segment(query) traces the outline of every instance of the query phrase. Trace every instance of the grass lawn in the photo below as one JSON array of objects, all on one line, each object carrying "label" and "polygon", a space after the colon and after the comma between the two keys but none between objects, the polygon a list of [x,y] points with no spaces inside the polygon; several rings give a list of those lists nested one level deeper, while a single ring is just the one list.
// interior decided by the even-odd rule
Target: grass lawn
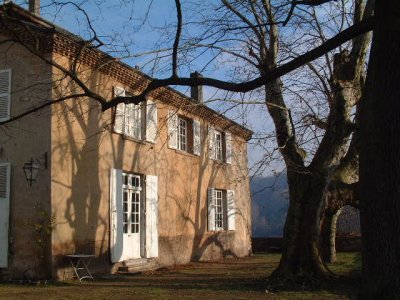
[{"label": "grass lawn", "polygon": [[197,299],[204,300],[227,299],[350,299],[354,297],[357,291],[360,272],[360,255],[356,253],[340,253],[336,264],[330,266],[331,270],[344,277],[318,289],[310,291],[285,291],[274,293],[265,293],[266,279],[279,263],[280,254],[258,254],[252,257],[237,259],[230,259],[215,263],[192,263],[187,265],[170,268],[138,275],[115,275],[102,278],[97,277],[95,282],[86,281],[82,284],[76,281],[55,283],[42,286],[36,286],[21,284],[0,284],[0,299],[26,299],[30,300],[41,299]]}]

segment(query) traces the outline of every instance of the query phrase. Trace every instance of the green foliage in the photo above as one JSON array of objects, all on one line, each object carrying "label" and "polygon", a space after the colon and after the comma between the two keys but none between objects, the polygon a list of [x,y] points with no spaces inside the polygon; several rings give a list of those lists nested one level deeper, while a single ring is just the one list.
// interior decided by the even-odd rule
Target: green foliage
[{"label": "green foliage", "polygon": [[41,264],[44,260],[46,255],[46,248],[51,237],[51,232],[55,229],[56,223],[56,217],[51,215],[45,210],[43,208],[41,204],[35,204],[34,207],[34,219],[27,225],[32,229],[33,233],[33,244],[36,251],[36,254],[39,261]]}]

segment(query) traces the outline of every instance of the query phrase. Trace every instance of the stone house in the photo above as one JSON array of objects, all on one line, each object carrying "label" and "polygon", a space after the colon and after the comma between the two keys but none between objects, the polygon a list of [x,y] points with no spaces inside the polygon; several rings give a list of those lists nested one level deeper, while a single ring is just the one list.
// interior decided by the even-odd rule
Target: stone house
[{"label": "stone house", "polygon": [[251,131],[210,109],[198,98],[202,90],[192,89],[193,99],[170,88],[160,88],[138,105],[121,103],[115,108],[102,112],[99,104],[88,97],[79,97],[80,85],[60,70],[73,70],[84,84],[107,99],[134,94],[143,89],[151,78],[85,43],[78,37],[40,17],[33,1],[31,12],[11,3],[0,6],[0,123],[9,120],[27,111],[32,113],[0,127],[0,274],[14,278],[33,277],[67,278],[72,274],[65,255],[77,253],[94,254],[91,265],[93,272],[114,272],[118,270],[129,270],[136,263],[135,270],[186,263],[193,260],[214,260],[229,256],[245,256],[251,253],[251,209],[247,163],[247,142],[251,137]]}]

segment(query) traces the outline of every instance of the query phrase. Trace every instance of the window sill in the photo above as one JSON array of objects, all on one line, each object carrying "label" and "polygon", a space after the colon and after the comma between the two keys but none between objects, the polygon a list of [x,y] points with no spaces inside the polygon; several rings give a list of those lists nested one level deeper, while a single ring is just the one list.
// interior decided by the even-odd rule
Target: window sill
[{"label": "window sill", "polygon": [[229,166],[230,164],[226,162],[220,160],[210,159],[211,160],[216,164],[222,166]]},{"label": "window sill", "polygon": [[127,140],[141,144],[145,145],[148,144],[156,144],[145,140],[138,139],[133,137],[131,137],[119,132],[114,131],[112,132],[121,136],[123,140]]},{"label": "window sill", "polygon": [[199,157],[199,156],[189,152],[183,150],[173,149],[171,150],[175,150],[175,154],[176,153],[190,157]]}]

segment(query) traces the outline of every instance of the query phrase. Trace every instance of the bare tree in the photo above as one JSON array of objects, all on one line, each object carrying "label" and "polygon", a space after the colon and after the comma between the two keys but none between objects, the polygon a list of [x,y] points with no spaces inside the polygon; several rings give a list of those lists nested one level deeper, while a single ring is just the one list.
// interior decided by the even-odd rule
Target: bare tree
[{"label": "bare tree", "polygon": [[400,278],[398,270],[400,269],[400,224],[399,220],[400,210],[399,200],[400,196],[399,182],[400,174],[400,145],[399,140],[400,90],[398,86],[400,78],[400,43],[399,26],[394,24],[399,20],[400,6],[399,1],[389,0],[391,1],[377,1],[375,10],[376,20],[366,83],[365,98],[362,104],[362,111],[360,115],[360,125],[361,129],[360,140],[360,212],[362,235],[363,269],[364,285],[359,299],[400,299]]},{"label": "bare tree", "polygon": [[[2,43],[18,43],[73,82],[75,92],[62,95],[54,101],[44,101],[42,105],[32,108],[0,124],[4,125],[49,106],[70,99],[90,99],[98,104],[104,112],[122,102],[131,103],[138,103],[159,89],[170,85],[187,86],[206,85],[233,92],[245,92],[256,90],[264,97],[265,104],[274,123],[278,148],[286,164],[289,187],[290,204],[284,234],[284,251],[279,267],[274,273],[274,278],[280,282],[293,281],[297,282],[306,280],[311,282],[326,277],[329,273],[321,261],[318,248],[320,229],[320,219],[328,187],[335,172],[346,157],[351,135],[354,130],[353,108],[359,98],[363,80],[363,72],[368,38],[364,35],[358,36],[373,29],[373,21],[368,10],[364,12],[364,1],[355,1],[354,24],[343,25],[339,33],[330,38],[322,39],[322,43],[312,49],[304,49],[292,59],[279,52],[280,35],[279,26],[289,24],[296,19],[301,22],[296,13],[296,7],[303,12],[302,16],[310,14],[309,9],[329,1],[296,1],[287,6],[287,2],[255,1],[234,1],[222,0],[222,5],[218,9],[217,14],[224,14],[224,18],[215,19],[208,25],[214,26],[217,30],[205,31],[193,47],[202,48],[201,42],[207,39],[206,49],[219,49],[237,58],[241,58],[245,65],[250,67],[245,79],[239,82],[220,80],[209,77],[179,77],[179,57],[190,57],[179,49],[188,43],[181,44],[181,37],[184,26],[180,0],[175,0],[178,21],[171,53],[171,76],[164,79],[156,79],[148,78],[138,89],[138,95],[106,99],[99,93],[88,85],[86,75],[82,71],[81,58],[91,52],[105,46],[90,25],[91,36],[89,40],[81,40],[68,67],[45,55],[43,51],[48,44],[48,34],[36,30],[26,23],[14,18],[7,5],[2,9],[0,24],[9,38]],[[306,157],[306,153],[299,141],[292,113],[284,98],[282,82],[280,77],[326,54],[349,40],[353,40],[351,51],[340,51],[333,59],[332,79],[329,83],[326,121],[313,117],[314,121],[324,125],[323,134],[320,138],[316,138],[318,146],[311,157]],[[103,54],[96,69],[101,71],[102,66],[114,60]],[[226,45],[240,45],[231,50]],[[50,26],[48,32],[55,29]]]}]

